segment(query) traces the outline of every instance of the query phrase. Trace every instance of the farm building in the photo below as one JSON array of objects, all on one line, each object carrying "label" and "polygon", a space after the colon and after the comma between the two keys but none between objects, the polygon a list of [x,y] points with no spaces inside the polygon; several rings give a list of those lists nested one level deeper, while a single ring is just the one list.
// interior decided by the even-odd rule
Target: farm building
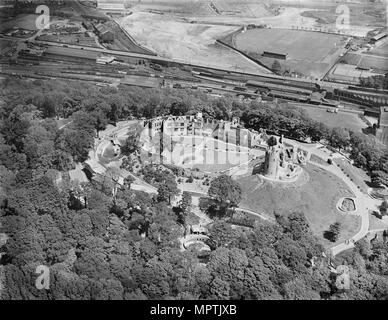
[{"label": "farm building", "polygon": [[282,53],[278,53],[274,52],[264,51],[262,55],[264,57],[272,58],[282,60],[287,60],[288,54]]},{"label": "farm building", "polygon": [[386,33],[388,32],[383,32],[381,33],[380,33],[371,38],[370,41],[371,44],[375,45],[379,42],[386,38],[388,34]]},{"label": "farm building", "polygon": [[104,42],[113,42],[114,40],[114,35],[113,31],[108,28],[108,27],[101,23],[96,25],[95,24],[95,29],[100,39]]}]

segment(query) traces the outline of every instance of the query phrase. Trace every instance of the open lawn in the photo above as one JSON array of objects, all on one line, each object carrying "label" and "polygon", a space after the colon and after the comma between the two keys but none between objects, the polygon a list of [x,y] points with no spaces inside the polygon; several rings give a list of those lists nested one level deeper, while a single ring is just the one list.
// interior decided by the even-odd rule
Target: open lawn
[{"label": "open lawn", "polygon": [[369,230],[378,230],[387,229],[388,231],[388,220],[386,220],[380,219],[373,215],[370,215],[369,217],[369,221],[370,225],[369,226]]},{"label": "open lawn", "polygon": [[240,164],[246,163],[255,156],[260,155],[260,151],[255,150],[254,154],[249,152],[248,148],[244,147],[238,147],[233,144],[228,144],[224,142],[210,137],[206,138],[195,136],[176,136],[174,139],[173,151],[171,160],[177,165],[187,168],[197,168],[201,171],[211,173],[222,172]]},{"label": "open lawn", "polygon": [[386,56],[382,55],[361,54],[353,53],[347,53],[341,60],[341,62],[352,65],[354,65],[360,68],[367,69],[373,69],[383,71],[388,71],[388,59]]},{"label": "open lawn", "polygon": [[10,20],[6,21],[2,21],[0,25],[0,32],[1,32],[14,28],[14,27],[29,30],[37,30],[36,25],[36,21],[39,16],[40,15],[32,14],[20,14]]},{"label": "open lawn", "polygon": [[357,114],[346,112],[333,113],[327,112],[326,108],[321,108],[305,106],[300,106],[307,114],[311,118],[316,121],[321,122],[331,128],[338,127],[346,128],[355,132],[362,132],[362,129],[368,127],[360,118]]},{"label": "open lawn", "polygon": [[322,60],[328,55],[335,50],[336,47],[340,47],[342,36],[315,32],[310,32],[297,30],[275,29],[253,29],[246,32],[236,35],[235,40],[236,47],[245,51],[261,52],[266,51],[282,53],[287,53],[289,58],[289,59],[296,60],[313,61],[318,62]]},{"label": "open lawn", "polygon": [[352,165],[347,161],[343,159],[334,159],[334,163],[347,175],[348,175],[353,182],[358,186],[359,186],[360,190],[366,193],[369,187],[367,183],[368,183],[372,180],[370,178],[365,171]]},{"label": "open lawn", "polygon": [[313,165],[309,164],[304,168],[308,174],[309,178],[306,183],[285,184],[266,181],[262,181],[258,176],[251,176],[242,178],[237,180],[240,184],[243,190],[243,199],[239,205],[243,207],[261,213],[265,213],[271,215],[275,213],[286,215],[292,212],[302,212],[306,217],[314,234],[318,236],[322,240],[325,245],[330,246],[332,243],[323,238],[323,233],[329,228],[330,224],[339,221],[342,225],[342,230],[338,243],[353,235],[359,230],[360,224],[359,217],[349,215],[339,212],[336,207],[338,200],[342,197],[350,197],[354,196],[344,183],[335,176]]}]

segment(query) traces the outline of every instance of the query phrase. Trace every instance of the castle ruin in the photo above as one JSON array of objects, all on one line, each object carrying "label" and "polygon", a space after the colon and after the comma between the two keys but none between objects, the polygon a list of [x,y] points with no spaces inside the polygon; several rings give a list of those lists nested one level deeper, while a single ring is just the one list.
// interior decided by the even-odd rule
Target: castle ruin
[{"label": "castle ruin", "polygon": [[298,151],[298,149],[294,146],[286,147],[283,142],[284,138],[272,136],[268,141],[268,148],[266,152],[265,159],[262,169],[262,175],[267,178],[271,180],[278,181],[295,181],[298,177],[302,171],[300,164],[306,164],[306,159],[302,151]]}]

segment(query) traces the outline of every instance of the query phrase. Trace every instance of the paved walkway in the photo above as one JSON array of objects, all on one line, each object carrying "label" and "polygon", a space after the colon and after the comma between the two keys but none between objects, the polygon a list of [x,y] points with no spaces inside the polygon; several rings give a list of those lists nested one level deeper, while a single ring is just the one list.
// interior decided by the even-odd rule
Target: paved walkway
[{"label": "paved walkway", "polygon": [[262,219],[271,222],[275,222],[276,220],[276,219],[263,213],[259,213],[245,208],[239,207],[234,210],[236,211],[243,212],[254,215],[261,218]]}]

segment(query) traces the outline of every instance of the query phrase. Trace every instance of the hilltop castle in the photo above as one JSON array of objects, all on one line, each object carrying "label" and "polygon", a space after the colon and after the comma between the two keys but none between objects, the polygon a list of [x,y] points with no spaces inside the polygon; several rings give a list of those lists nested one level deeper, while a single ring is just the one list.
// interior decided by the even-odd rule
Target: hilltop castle
[{"label": "hilltop castle", "polygon": [[306,160],[305,156],[303,152],[298,150],[296,146],[292,146],[286,147],[283,142],[284,139],[283,136],[279,138],[274,136],[272,136],[266,152],[265,161],[262,167],[262,175],[267,178],[272,180],[287,181],[294,181],[298,177],[302,170],[299,164],[306,164]]}]

